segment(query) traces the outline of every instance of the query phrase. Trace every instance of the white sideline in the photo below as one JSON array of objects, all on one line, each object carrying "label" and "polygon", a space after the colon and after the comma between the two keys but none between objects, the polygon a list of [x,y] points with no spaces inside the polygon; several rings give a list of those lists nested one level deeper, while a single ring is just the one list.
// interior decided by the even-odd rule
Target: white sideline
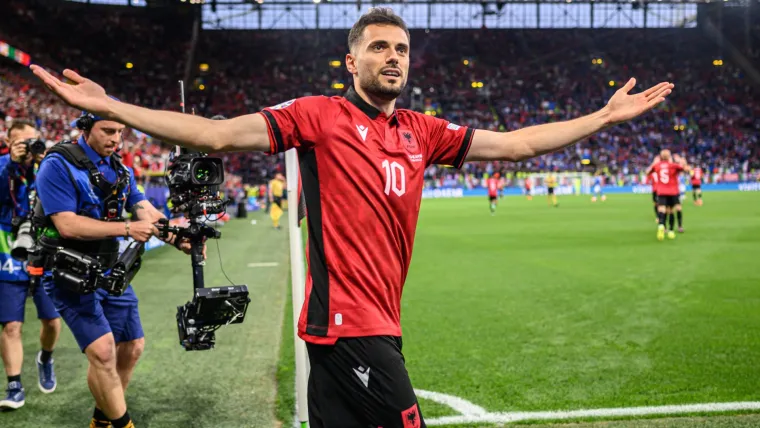
[{"label": "white sideline", "polygon": [[464,416],[478,416],[478,417],[487,415],[488,413],[485,409],[474,404],[464,399],[458,397],[436,392],[416,389],[414,391],[418,398],[424,398],[447,406]]},{"label": "white sideline", "polygon": [[279,265],[279,263],[275,262],[262,262],[260,263],[248,263],[247,267],[251,268],[260,267],[275,267]]},{"label": "white sideline", "polygon": [[426,420],[426,424],[432,426],[473,423],[503,423],[530,420],[555,420],[596,417],[646,416],[651,415],[674,415],[688,413],[700,413],[748,410],[760,410],[760,402],[730,402],[728,403],[711,403],[684,405],[650,406],[644,407],[597,409],[565,411],[521,412],[495,413],[489,413],[481,415],[466,415],[442,417]]}]

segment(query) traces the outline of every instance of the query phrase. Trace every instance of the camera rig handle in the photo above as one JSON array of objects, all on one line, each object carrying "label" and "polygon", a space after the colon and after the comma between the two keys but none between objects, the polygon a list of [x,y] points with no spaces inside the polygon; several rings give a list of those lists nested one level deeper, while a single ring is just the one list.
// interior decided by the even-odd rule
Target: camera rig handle
[{"label": "camera rig handle", "polygon": [[191,218],[189,225],[185,227],[173,226],[169,226],[169,219],[160,219],[155,226],[159,231],[159,237],[166,239],[170,233],[176,234],[175,245],[184,240],[188,240],[191,245],[191,257],[193,272],[193,289],[204,288],[204,281],[203,268],[205,264],[203,256],[203,244],[208,239],[219,239],[221,236],[221,232],[208,225],[198,222],[195,218]]}]

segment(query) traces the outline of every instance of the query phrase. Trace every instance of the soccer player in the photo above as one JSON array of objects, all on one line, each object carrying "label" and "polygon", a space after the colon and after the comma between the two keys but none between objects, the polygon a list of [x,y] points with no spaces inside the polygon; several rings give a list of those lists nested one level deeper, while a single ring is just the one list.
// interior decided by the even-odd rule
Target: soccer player
[{"label": "soccer player", "polygon": [[601,173],[595,174],[593,186],[592,188],[593,190],[592,202],[596,202],[597,198],[601,198],[601,201],[605,201],[606,197],[603,192],[602,180]]},{"label": "soccer player", "polygon": [[504,189],[506,186],[506,176],[502,176],[499,181],[499,189],[498,196],[500,200],[504,195]]},{"label": "soccer player", "polygon": [[557,197],[555,193],[555,189],[557,185],[557,180],[555,174],[550,173],[546,178],[547,194],[547,201],[550,206],[558,207]]},{"label": "soccer player", "polygon": [[[655,222],[659,225],[658,203],[657,188],[658,180],[658,176],[657,172],[652,170],[647,175],[649,181],[652,187],[652,197],[654,209],[655,217]],[[660,155],[656,155],[653,161],[653,164],[660,162]]]},{"label": "soccer player", "polygon": [[[679,186],[679,202],[682,206],[686,196],[686,192],[687,176],[683,174],[678,176]],[[684,158],[682,158],[675,154],[674,158],[675,162],[680,163],[678,164],[684,163],[680,160]]]},{"label": "soccer player", "polygon": [[524,183],[524,187],[527,200],[532,200],[532,191],[531,193],[532,185],[532,180],[530,177],[526,177]]},{"label": "soccer player", "polygon": [[67,69],[62,73],[72,84],[62,82],[39,66],[31,66],[35,74],[67,103],[128,124],[159,139],[204,152],[255,150],[275,154],[294,148],[298,151],[307,211],[309,265],[304,300],[298,324],[298,334],[307,344],[311,368],[308,387],[309,423],[312,428],[337,427],[421,428],[425,425],[402,355],[400,301],[412,254],[426,166],[439,163],[461,168],[465,161],[521,161],[561,149],[602,130],[637,117],[663,102],[674,86],[666,81],[637,94],[629,94],[636,82],[633,78],[620,88],[600,110],[573,120],[534,126],[509,132],[496,132],[471,128],[394,106],[408,79],[411,50],[409,32],[403,20],[387,8],[373,8],[356,22],[349,33],[346,66],[354,81],[343,97],[306,96],[233,119],[218,121],[176,112],[151,110],[109,99],[100,85]]},{"label": "soccer player", "polygon": [[674,223],[672,215],[675,210],[678,214],[679,231],[682,232],[682,215],[680,209],[678,181],[679,174],[687,168],[683,163],[676,163],[672,161],[671,155],[669,150],[662,150],[660,154],[660,161],[652,164],[647,172],[648,175],[656,171],[658,183],[657,187],[658,201],[658,212],[659,224],[657,234],[657,239],[661,241],[665,236],[665,229],[666,215],[670,215],[670,226],[667,233],[668,239],[675,239],[675,234],[673,229]]},{"label": "soccer player", "polygon": [[496,171],[486,182],[487,186],[490,205],[491,215],[495,215],[499,195],[498,194],[500,188],[500,174]]},{"label": "soccer player", "polygon": [[702,194],[701,187],[703,175],[703,171],[701,167],[697,167],[692,170],[691,181],[692,190],[693,194],[693,198],[694,204],[698,206],[702,206]]},{"label": "soccer player", "polygon": [[269,190],[268,194],[269,198],[270,214],[270,218],[272,219],[274,228],[279,230],[281,227],[279,221],[283,214],[282,205],[285,182],[285,178],[281,173],[277,173],[273,179],[269,183]]}]

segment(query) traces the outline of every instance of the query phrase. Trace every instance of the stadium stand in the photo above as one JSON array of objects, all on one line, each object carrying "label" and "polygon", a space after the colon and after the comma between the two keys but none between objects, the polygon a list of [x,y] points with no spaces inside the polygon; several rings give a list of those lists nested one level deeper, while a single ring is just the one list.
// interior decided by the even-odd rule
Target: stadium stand
[{"label": "stadium stand", "polygon": [[[712,62],[723,54],[720,46],[698,28],[665,29],[525,30],[411,31],[414,53],[407,93],[399,99],[399,107],[412,108],[464,125],[500,131],[577,117],[602,106],[628,76],[635,76],[641,89],[663,78],[675,82],[678,89],[663,108],[629,124],[612,128],[568,149],[520,164],[470,163],[460,172],[432,167],[426,173],[430,186],[475,185],[483,175],[494,171],[603,170],[613,184],[637,183],[656,151],[663,147],[685,154],[691,163],[701,165],[717,179],[726,173],[755,177],[760,165],[760,93],[756,82],[730,61],[719,67]],[[67,64],[102,84],[116,97],[150,107],[178,110],[179,98],[176,81],[186,75],[187,56],[193,56],[186,105],[197,114],[236,116],[303,95],[340,95],[351,82],[344,65],[346,31],[202,31],[193,45],[191,17],[167,16],[140,8],[109,8],[107,15],[102,6],[60,2],[40,13],[43,2],[12,0],[8,9],[15,11],[0,18],[0,38],[30,53],[34,61],[59,72]],[[16,117],[33,117],[51,143],[71,134],[67,123],[78,113],[54,100],[21,65],[2,64],[0,86],[0,113],[6,121]],[[250,153],[222,155],[231,175],[229,189],[265,183],[274,173],[283,170],[282,158]],[[169,147],[133,132],[127,137],[122,153],[141,175],[160,174],[165,164]],[[757,30],[750,45],[731,22],[745,17],[727,14],[722,18],[726,34],[758,67]],[[581,164],[584,157],[591,157],[591,165]],[[82,22],[96,22],[93,26],[78,25]],[[203,72],[197,65],[208,64]],[[106,33],[115,37],[96,37]]]}]

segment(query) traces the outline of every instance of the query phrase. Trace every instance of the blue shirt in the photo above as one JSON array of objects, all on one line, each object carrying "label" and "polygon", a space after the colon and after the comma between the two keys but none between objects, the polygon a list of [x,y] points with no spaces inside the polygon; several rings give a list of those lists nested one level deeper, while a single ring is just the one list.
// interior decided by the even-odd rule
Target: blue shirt
[{"label": "blue shirt", "polygon": [[[104,201],[106,197],[99,188],[94,187],[91,183],[88,171],[84,169],[79,169],[64,159],[62,155],[53,152],[47,156],[42,163],[38,172],[36,182],[37,191],[46,217],[61,212],[69,212],[101,220],[104,216]],[[111,167],[111,156],[101,157],[80,137],[77,143],[83,148],[87,156],[103,175],[108,182],[114,184],[118,178],[118,172]],[[134,179],[134,171],[128,167],[129,183],[123,192],[128,192],[125,206],[120,203],[119,214],[124,209],[131,210],[134,205],[145,199],[144,193],[140,192]],[[70,172],[76,183],[76,189],[72,184]]]},{"label": "blue shirt", "polygon": [[[0,156],[0,282],[12,281],[16,282],[29,280],[23,264],[10,257],[12,220],[14,216],[25,216],[29,210],[29,195],[30,187],[20,177],[24,171],[20,165],[11,161],[10,154]],[[11,179],[15,187],[15,192],[11,196]]]}]

